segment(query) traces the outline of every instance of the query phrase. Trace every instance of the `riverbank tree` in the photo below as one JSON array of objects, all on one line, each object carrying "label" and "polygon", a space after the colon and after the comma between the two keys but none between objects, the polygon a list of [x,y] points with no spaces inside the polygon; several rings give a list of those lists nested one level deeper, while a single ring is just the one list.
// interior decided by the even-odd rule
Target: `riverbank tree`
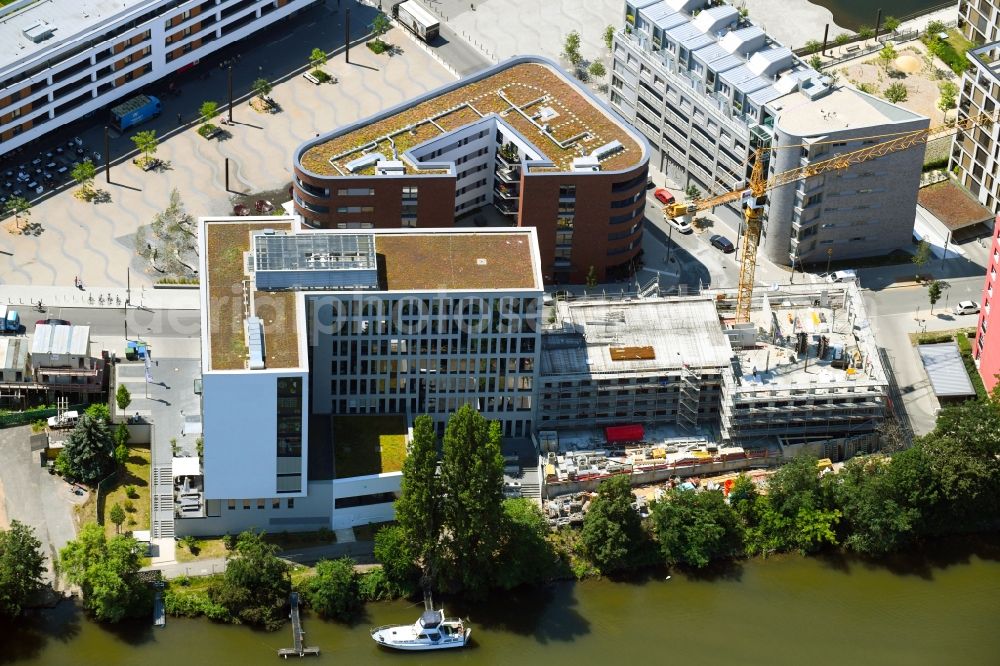
[{"label": "riverbank tree", "polygon": [[721,491],[697,492],[675,489],[670,492],[665,500],[653,503],[651,520],[663,557],[668,564],[679,564],[696,567],[704,567],[714,559],[727,558],[741,554],[743,546],[743,529],[734,510],[727,505]]},{"label": "riverbank tree", "polygon": [[613,573],[633,567],[646,539],[639,515],[632,505],[634,500],[628,475],[618,475],[602,482],[599,487],[597,495],[584,518],[581,539],[586,553],[602,573]]},{"label": "riverbank tree", "polygon": [[348,556],[333,560],[322,560],[315,566],[315,574],[302,586],[307,603],[323,617],[344,621],[350,621],[359,615],[363,607],[363,603],[360,593],[360,576],[354,569],[356,562]]},{"label": "riverbank tree", "polygon": [[15,519],[11,521],[9,529],[0,531],[0,614],[9,617],[18,617],[32,597],[44,585],[45,562],[41,543],[35,536],[33,528]]},{"label": "riverbank tree", "polygon": [[415,419],[414,432],[403,469],[400,497],[395,504],[397,525],[381,529],[375,538],[375,554],[390,590],[404,594],[415,591],[418,582],[424,586],[431,585],[444,592],[461,593],[471,598],[482,598],[494,587],[507,589],[548,579],[559,561],[546,537],[547,527],[538,507],[527,501],[503,499],[503,463],[500,424],[489,421],[467,404],[451,415],[447,424],[439,463],[438,444],[433,421],[428,415]]},{"label": "riverbank tree", "polygon": [[108,539],[102,526],[93,523],[83,526],[75,540],[69,542],[60,552],[59,569],[69,582],[80,587],[83,595],[84,608],[100,622],[115,623],[127,618],[145,615],[151,611],[151,589],[139,577],[142,550],[137,541],[130,536],[118,535]]},{"label": "riverbank tree", "polygon": [[218,583],[209,588],[208,595],[211,602],[225,609],[238,622],[262,626],[269,630],[276,630],[285,620],[285,610],[291,589],[288,563],[277,557],[278,547],[265,541],[262,534],[248,530],[239,535],[234,549],[228,554],[225,574]]}]

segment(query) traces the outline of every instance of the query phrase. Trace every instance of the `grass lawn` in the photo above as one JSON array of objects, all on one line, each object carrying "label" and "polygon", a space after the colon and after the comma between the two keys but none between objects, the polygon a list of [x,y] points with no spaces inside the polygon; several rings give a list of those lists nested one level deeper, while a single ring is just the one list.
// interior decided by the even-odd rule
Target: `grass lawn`
[{"label": "grass lawn", "polygon": [[175,553],[177,562],[188,562],[207,559],[224,558],[228,552],[225,548],[224,543],[222,538],[205,538],[203,539],[198,539],[198,550],[197,555],[192,554],[188,549],[179,542],[176,545]]},{"label": "grass lawn", "polygon": [[951,28],[947,31],[948,35],[947,41],[958,54],[964,59],[966,51],[976,47],[974,43],[966,38],[957,28]]},{"label": "grass lawn", "polygon": [[403,416],[383,416],[359,415],[357,416],[342,416],[333,418],[333,434],[336,478],[342,478],[400,471],[406,454],[405,438],[407,425]]},{"label": "grass lawn", "polygon": [[[126,511],[126,519],[121,528],[123,533],[127,531],[150,529],[150,450],[148,446],[130,446],[126,468],[117,481],[98,506],[95,500],[96,494],[84,504],[77,508],[77,516],[80,526],[94,522],[100,522],[99,518],[103,520],[106,534],[113,537],[117,531],[110,519],[110,512],[115,503],[120,504]],[[137,497],[129,499],[124,488],[129,485],[135,486]],[[126,509],[126,501],[131,501],[132,511]]]}]

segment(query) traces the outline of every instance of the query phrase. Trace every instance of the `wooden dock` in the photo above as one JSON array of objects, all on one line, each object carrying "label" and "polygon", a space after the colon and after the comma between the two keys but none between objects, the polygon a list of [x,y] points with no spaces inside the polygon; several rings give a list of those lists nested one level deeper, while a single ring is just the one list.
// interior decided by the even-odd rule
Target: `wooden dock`
[{"label": "wooden dock", "polygon": [[163,597],[162,584],[158,584],[156,588],[154,599],[154,603],[153,622],[154,626],[163,627],[165,626],[165,613]]},{"label": "wooden dock", "polygon": [[290,648],[282,648],[278,650],[278,655],[284,658],[291,656],[295,656],[302,657],[308,655],[319,655],[320,651],[318,647],[304,647],[304,632],[302,629],[298,601],[298,592],[292,592],[290,597],[291,611],[290,616],[292,624],[293,640],[294,647]]}]

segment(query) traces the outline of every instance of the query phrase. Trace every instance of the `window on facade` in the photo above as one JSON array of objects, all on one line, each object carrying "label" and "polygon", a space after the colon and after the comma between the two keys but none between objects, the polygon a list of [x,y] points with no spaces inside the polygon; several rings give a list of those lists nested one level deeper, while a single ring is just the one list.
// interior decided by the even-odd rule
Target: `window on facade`
[{"label": "window on facade", "polygon": [[374,188],[344,188],[342,189],[338,189],[338,196],[370,196],[374,195]]},{"label": "window on facade", "polygon": [[575,198],[576,194],[576,185],[560,185],[559,192],[559,198]]}]

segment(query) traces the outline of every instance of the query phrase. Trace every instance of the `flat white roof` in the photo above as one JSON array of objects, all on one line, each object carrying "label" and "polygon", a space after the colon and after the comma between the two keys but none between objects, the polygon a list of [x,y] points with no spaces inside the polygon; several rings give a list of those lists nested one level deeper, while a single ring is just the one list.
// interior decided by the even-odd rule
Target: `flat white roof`
[{"label": "flat white roof", "polygon": [[794,92],[779,98],[768,105],[778,113],[775,127],[790,134],[800,136],[821,136],[841,130],[925,119],[924,117],[898,106],[877,99],[848,86],[842,86],[813,101],[800,92]]},{"label": "flat white roof", "polygon": [[196,476],[201,475],[199,458],[194,455],[189,457],[176,457],[172,458],[172,476],[176,478],[182,476]]},{"label": "flat white roof", "polygon": [[55,326],[47,324],[38,324],[35,328],[31,349],[31,354],[86,356],[89,352],[89,326],[67,326],[63,325]]},{"label": "flat white roof", "polygon": [[918,352],[935,394],[939,397],[950,397],[975,396],[976,394],[956,343],[952,342],[918,345]]},{"label": "flat white roof", "polygon": [[[88,33],[103,23],[110,23],[118,16],[161,4],[165,0],[41,0],[23,8],[16,8],[12,5],[0,10],[0,73],[21,61],[70,41],[75,37]],[[45,22],[53,28],[53,36],[35,43],[23,32],[40,22]]]}]

